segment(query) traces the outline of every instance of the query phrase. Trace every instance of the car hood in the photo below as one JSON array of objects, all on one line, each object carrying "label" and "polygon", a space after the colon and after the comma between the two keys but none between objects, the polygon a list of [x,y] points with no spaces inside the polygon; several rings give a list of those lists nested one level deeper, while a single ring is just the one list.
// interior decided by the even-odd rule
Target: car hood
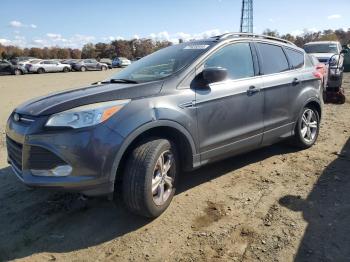
[{"label": "car hood", "polygon": [[80,106],[94,103],[110,101],[122,99],[133,99],[156,95],[161,91],[163,81],[157,81],[159,82],[154,82],[139,84],[115,84],[117,83],[100,84],[82,88],[69,90],[52,94],[27,101],[16,108],[15,111],[20,114],[32,116],[40,116],[49,115],[60,112]]},{"label": "car hood", "polygon": [[314,55],[316,58],[321,59],[319,58],[324,59],[329,59],[334,55],[336,54],[334,53],[310,53],[310,55]]}]

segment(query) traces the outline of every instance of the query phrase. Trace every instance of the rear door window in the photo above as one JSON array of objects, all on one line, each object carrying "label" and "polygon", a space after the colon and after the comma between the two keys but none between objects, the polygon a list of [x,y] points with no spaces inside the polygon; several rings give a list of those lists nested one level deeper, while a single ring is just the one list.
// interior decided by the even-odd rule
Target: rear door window
[{"label": "rear door window", "polygon": [[271,74],[280,73],[289,70],[289,66],[288,61],[283,50],[280,46],[262,43],[257,43],[257,45],[259,52],[261,61],[262,71],[263,74]]},{"label": "rear door window", "polygon": [[292,68],[293,69],[298,69],[303,67],[304,65],[304,53],[291,49],[287,48],[285,50]]}]

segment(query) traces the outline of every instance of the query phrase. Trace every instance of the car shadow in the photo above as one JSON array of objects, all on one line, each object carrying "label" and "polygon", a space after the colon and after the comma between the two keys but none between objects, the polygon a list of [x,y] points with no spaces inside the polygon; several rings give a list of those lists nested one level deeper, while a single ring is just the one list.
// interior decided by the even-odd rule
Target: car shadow
[{"label": "car shadow", "polygon": [[350,261],[350,139],[348,139],[341,152],[337,154],[337,159],[327,166],[314,186],[307,199],[303,199],[298,196],[287,195],[279,200],[280,204],[296,212],[302,212],[304,218],[308,224],[302,240],[295,258],[295,262],[308,261]]},{"label": "car shadow", "polygon": [[[121,202],[108,201],[104,198],[92,198],[87,200],[76,194],[53,192],[49,190],[27,188],[15,178],[10,168],[0,169],[0,261],[22,258],[41,252],[51,252],[58,253],[74,251],[94,246],[117,238],[141,228],[151,222],[151,220],[136,216],[126,211]],[[217,178],[227,173],[253,163],[258,162],[275,155],[292,153],[294,149],[283,144],[277,144],[250,153],[232,158],[212,164],[192,172],[181,174],[177,194],[183,193],[190,189]]]}]

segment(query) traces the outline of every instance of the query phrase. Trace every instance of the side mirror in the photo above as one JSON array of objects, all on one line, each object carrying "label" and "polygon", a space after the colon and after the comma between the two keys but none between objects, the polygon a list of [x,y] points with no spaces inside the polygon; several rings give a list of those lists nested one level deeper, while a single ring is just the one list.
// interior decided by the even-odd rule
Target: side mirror
[{"label": "side mirror", "polygon": [[228,72],[226,68],[218,67],[212,67],[208,68],[205,68],[202,73],[203,75],[203,79],[207,82],[205,83],[209,84],[222,81],[226,79],[228,75]]},{"label": "side mirror", "polygon": [[350,51],[346,49],[342,49],[344,50],[341,50],[340,54],[348,54],[349,52]]}]

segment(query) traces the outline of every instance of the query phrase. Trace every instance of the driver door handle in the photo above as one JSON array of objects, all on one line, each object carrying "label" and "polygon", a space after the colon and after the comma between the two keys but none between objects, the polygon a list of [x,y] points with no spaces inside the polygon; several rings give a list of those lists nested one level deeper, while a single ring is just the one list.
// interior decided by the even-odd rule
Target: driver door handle
[{"label": "driver door handle", "polygon": [[260,92],[260,88],[256,88],[255,86],[250,86],[248,90],[247,91],[247,95],[250,96],[254,95],[256,93]]},{"label": "driver door handle", "polygon": [[294,78],[292,84],[294,86],[298,85],[302,82],[297,78]]}]

